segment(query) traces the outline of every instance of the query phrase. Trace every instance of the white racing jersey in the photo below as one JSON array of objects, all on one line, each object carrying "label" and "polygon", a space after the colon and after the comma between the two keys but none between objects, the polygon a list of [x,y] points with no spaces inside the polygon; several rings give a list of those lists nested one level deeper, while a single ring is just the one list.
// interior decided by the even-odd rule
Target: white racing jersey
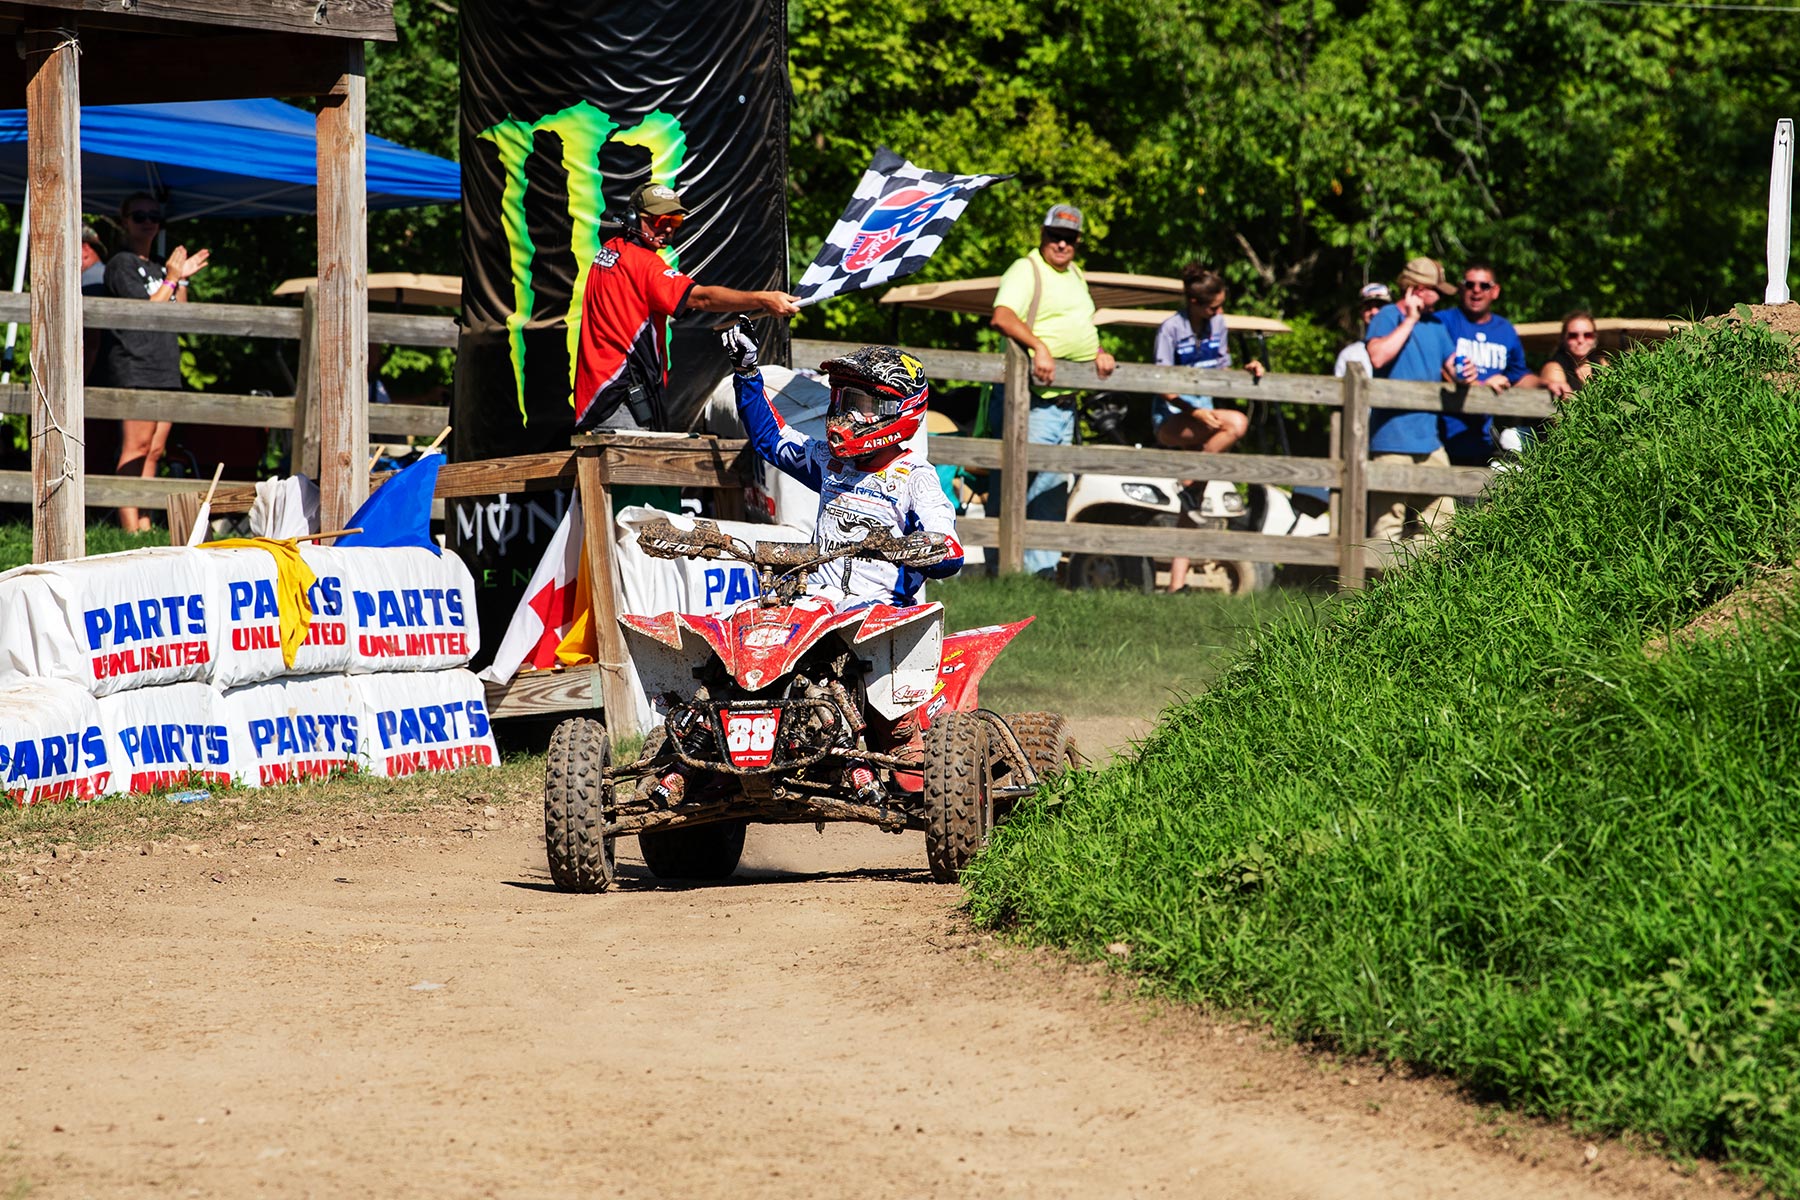
[{"label": "white racing jersey", "polygon": [[808,591],[844,608],[879,602],[899,606],[912,604],[924,579],[949,577],[962,567],[964,553],[955,535],[955,511],[943,491],[934,469],[917,453],[905,449],[879,469],[865,470],[855,462],[833,458],[826,440],[812,438],[787,425],[767,398],[760,372],[734,375],[738,411],[756,454],[821,495],[814,542],[822,549],[836,549],[861,541],[873,529],[903,535],[920,531],[945,535],[947,555],[943,561],[925,569],[907,568],[883,561],[853,557],[834,561],[812,571]]}]

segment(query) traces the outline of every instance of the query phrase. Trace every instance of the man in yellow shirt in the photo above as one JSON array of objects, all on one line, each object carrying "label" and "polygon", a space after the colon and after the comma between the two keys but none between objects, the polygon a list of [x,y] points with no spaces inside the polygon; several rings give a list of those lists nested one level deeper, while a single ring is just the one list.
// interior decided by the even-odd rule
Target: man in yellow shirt
[{"label": "man in yellow shirt", "polygon": [[[1082,272],[1073,262],[1080,242],[1083,219],[1078,208],[1060,203],[1049,210],[1042,225],[1039,247],[1013,263],[1003,275],[996,297],[991,325],[1031,354],[1034,388],[1030,403],[1028,441],[1040,444],[1073,444],[1078,393],[1066,389],[1052,390],[1058,359],[1093,363],[1102,379],[1114,370],[1114,358],[1101,348],[1093,318],[1095,307]],[[1072,477],[1043,471],[1030,474],[1027,490],[1027,518],[1034,520],[1063,521]],[[1035,574],[1053,577],[1062,554],[1058,551],[1026,550],[1025,568]]]}]

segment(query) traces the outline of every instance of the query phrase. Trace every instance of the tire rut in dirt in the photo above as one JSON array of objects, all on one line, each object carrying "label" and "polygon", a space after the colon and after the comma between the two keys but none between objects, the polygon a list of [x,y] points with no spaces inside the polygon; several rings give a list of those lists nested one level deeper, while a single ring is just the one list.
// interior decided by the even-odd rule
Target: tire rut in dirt
[{"label": "tire rut in dirt", "polygon": [[718,822],[689,828],[677,828],[646,832],[639,835],[639,848],[647,868],[657,879],[715,881],[727,879],[736,870],[743,849],[748,822],[739,820]]},{"label": "tire rut in dirt", "polygon": [[599,722],[581,717],[560,723],[553,733],[546,756],[544,806],[546,852],[552,881],[559,890],[584,893],[604,892],[612,884],[615,871],[614,840],[603,833],[613,813],[610,790],[602,774],[610,764],[610,739]]},{"label": "tire rut in dirt", "polygon": [[954,882],[984,844],[993,820],[989,793],[991,765],[990,734],[985,721],[972,713],[950,712],[939,717],[926,731],[924,783],[927,857],[933,879],[939,882]]}]

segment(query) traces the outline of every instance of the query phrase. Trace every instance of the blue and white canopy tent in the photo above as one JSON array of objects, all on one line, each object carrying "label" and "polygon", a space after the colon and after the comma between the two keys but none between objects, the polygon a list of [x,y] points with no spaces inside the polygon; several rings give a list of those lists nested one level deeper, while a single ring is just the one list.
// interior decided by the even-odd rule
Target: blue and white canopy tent
[{"label": "blue and white canopy tent", "polygon": [[[170,222],[205,216],[247,217],[315,214],[317,171],[315,120],[313,114],[273,99],[84,107],[81,112],[83,211],[112,212],[132,192],[147,191],[161,197]],[[460,198],[459,164],[370,135],[367,139],[366,168],[369,210],[456,203]],[[23,204],[27,179],[26,114],[23,109],[0,111],[0,204]]]},{"label": "blue and white canopy tent", "polygon": [[[81,126],[83,212],[113,212],[131,194],[142,191],[158,195],[170,223],[201,217],[251,217],[316,213],[317,158],[315,117],[311,113],[273,99],[242,100],[82,107]],[[366,175],[369,210],[457,203],[461,197],[459,164],[370,135],[366,139]],[[28,175],[26,110],[0,110],[0,204],[23,206]],[[12,291],[23,290],[29,211],[23,213]],[[10,324],[4,341],[9,359],[18,327]]]}]

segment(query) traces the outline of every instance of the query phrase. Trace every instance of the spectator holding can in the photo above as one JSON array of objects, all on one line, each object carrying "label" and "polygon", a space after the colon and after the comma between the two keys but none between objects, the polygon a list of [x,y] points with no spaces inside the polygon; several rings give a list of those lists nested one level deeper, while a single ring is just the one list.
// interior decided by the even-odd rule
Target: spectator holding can
[{"label": "spectator holding can", "polygon": [[[1458,306],[1440,317],[1455,344],[1454,362],[1445,377],[1448,382],[1478,384],[1499,392],[1514,387],[1536,387],[1540,381],[1527,365],[1523,347],[1512,323],[1492,310],[1502,291],[1492,264],[1478,260],[1465,267],[1460,285]],[[1441,417],[1443,442],[1452,464],[1485,464],[1494,455],[1493,419],[1490,415],[1446,413]]]}]

